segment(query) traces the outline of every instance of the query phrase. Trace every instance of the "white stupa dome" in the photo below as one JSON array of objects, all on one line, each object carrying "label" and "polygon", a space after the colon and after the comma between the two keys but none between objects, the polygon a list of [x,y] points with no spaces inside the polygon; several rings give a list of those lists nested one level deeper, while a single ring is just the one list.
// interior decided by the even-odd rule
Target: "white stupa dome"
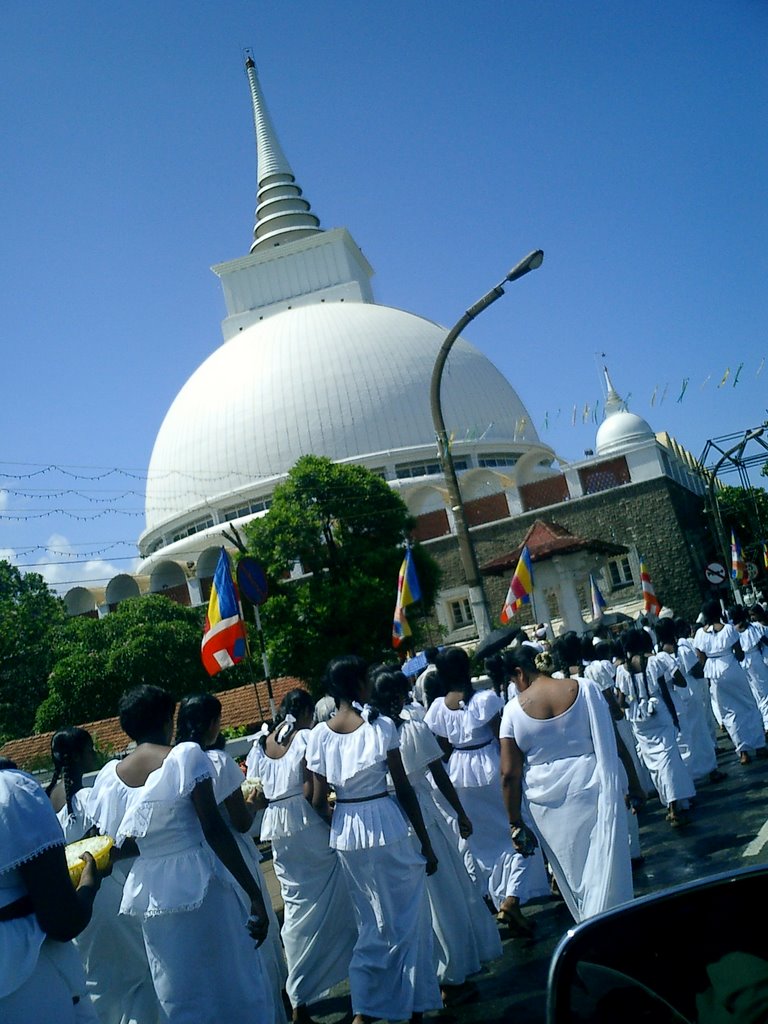
[{"label": "white stupa dome", "polygon": [[[139,543],[146,553],[163,533],[175,532],[205,509],[221,509],[242,497],[268,492],[302,455],[310,453],[372,465],[369,455],[398,453],[402,460],[435,455],[435,434],[429,405],[429,384],[437,352],[446,336],[446,329],[421,317],[394,308],[367,303],[316,303],[275,314],[245,329],[214,352],[187,381],[172,404],[159,431],[150,462],[146,494],[146,529]],[[470,344],[460,339],[454,346],[444,372],[441,392],[445,422],[456,441],[481,438],[488,447],[515,443],[519,450],[540,443],[528,413],[513,388],[491,362]]]},{"label": "white stupa dome", "polygon": [[617,453],[645,441],[655,439],[655,434],[648,422],[638,415],[627,411],[616,413],[605,419],[598,429],[596,436],[596,450],[599,455],[607,455]]}]

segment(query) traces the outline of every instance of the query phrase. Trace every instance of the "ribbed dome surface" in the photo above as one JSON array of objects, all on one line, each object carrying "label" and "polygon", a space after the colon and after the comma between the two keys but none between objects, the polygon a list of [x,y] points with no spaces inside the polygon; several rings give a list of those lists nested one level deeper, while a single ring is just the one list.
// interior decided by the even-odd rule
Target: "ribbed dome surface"
[{"label": "ribbed dome surface", "polygon": [[[318,303],[273,315],[247,329],[214,352],[189,379],[171,405],[157,436],[151,459],[146,494],[146,532],[152,531],[209,501],[225,508],[227,494],[247,492],[260,480],[285,474],[302,454],[312,453],[343,461],[379,452],[435,445],[429,402],[429,385],[436,354],[446,335],[446,329],[415,315],[389,307],[364,303]],[[539,442],[528,413],[512,387],[486,357],[461,339],[453,348],[443,375],[442,398],[446,426],[456,440],[484,438],[490,447],[501,442]]]}]

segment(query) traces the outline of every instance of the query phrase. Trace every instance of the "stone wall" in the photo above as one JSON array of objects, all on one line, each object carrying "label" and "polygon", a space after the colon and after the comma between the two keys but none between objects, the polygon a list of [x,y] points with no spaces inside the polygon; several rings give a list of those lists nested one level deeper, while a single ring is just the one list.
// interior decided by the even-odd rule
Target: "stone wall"
[{"label": "stone wall", "polygon": [[[472,529],[471,534],[480,566],[512,550],[521,543],[527,531],[536,519],[553,520],[578,536],[622,544],[635,549],[645,559],[656,592],[662,603],[674,609],[675,614],[695,618],[706,593],[704,566],[716,554],[703,511],[703,499],[664,476],[653,480],[631,484],[532,511],[514,518]],[[455,535],[428,542],[426,548],[443,569],[441,590],[460,585],[464,581]],[[510,580],[506,577],[485,577],[485,586],[492,619],[495,625]],[[520,620],[522,624],[532,621],[526,608]],[[640,598],[639,577],[633,593]],[[622,599],[626,600],[633,592],[621,591]]]}]

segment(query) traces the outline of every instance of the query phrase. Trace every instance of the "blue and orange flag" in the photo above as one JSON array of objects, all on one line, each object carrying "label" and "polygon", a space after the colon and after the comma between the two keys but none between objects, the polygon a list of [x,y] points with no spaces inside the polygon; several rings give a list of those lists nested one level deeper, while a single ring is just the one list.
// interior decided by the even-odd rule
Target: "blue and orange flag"
[{"label": "blue and orange flag", "polygon": [[507,624],[523,605],[530,602],[533,589],[533,575],[531,559],[528,547],[524,545],[508,590],[500,616],[502,624]]},{"label": "blue and orange flag", "polygon": [[421,592],[410,548],[407,548],[404,559],[399,572],[396,603],[393,621],[392,638],[393,647],[397,648],[408,637],[412,635],[405,610],[407,606],[421,600]]},{"label": "blue and orange flag", "polygon": [[762,547],[764,568],[768,570],[768,542],[763,542]]},{"label": "blue and orange flag", "polygon": [[733,529],[731,531],[731,578],[737,582],[745,581],[746,577],[746,565],[741,545]]},{"label": "blue and orange flag", "polygon": [[228,555],[222,546],[213,580],[201,647],[202,662],[209,675],[213,675],[242,661],[246,655],[246,632],[237,591],[232,576]]}]

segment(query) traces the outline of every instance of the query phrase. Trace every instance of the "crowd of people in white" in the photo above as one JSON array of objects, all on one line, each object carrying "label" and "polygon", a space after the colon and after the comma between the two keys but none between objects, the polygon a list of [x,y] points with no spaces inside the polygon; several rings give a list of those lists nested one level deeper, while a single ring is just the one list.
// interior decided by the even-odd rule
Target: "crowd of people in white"
[{"label": "crowd of people in white", "polygon": [[[300,688],[287,694],[276,718],[255,738],[243,769],[222,749],[220,702],[207,693],[176,702],[157,686],[145,685],[125,694],[118,708],[122,727],[136,743],[129,755],[106,763],[89,787],[82,779],[93,767],[93,743],[82,728],[63,729],[52,740],[55,774],[47,790],[8,761],[0,765],[0,1019],[6,1024],[215,1024],[230,1020],[257,1024],[310,1023],[310,1007],[347,978],[355,1024],[377,1019],[419,1021],[424,1013],[477,997],[472,978],[502,954],[501,936],[534,937],[534,919],[520,908],[534,899],[559,894],[577,922],[633,898],[632,868],[641,858],[636,810],[649,795],[657,793],[672,828],[686,826],[699,785],[724,779],[715,759],[718,727],[728,732],[742,766],[768,754],[768,621],[761,606],[724,611],[716,601],[706,603],[695,631],[685,622],[666,617],[622,634],[523,640],[487,662],[482,685],[471,678],[469,656],[459,647],[428,651],[428,666],[415,680],[394,664],[371,667],[354,655],[335,659],[327,667],[325,705]],[[115,838],[111,873],[101,874],[90,856],[76,888],[69,879],[63,845],[96,833]],[[260,866],[259,846],[268,843],[282,897],[283,921],[278,925]]]}]

